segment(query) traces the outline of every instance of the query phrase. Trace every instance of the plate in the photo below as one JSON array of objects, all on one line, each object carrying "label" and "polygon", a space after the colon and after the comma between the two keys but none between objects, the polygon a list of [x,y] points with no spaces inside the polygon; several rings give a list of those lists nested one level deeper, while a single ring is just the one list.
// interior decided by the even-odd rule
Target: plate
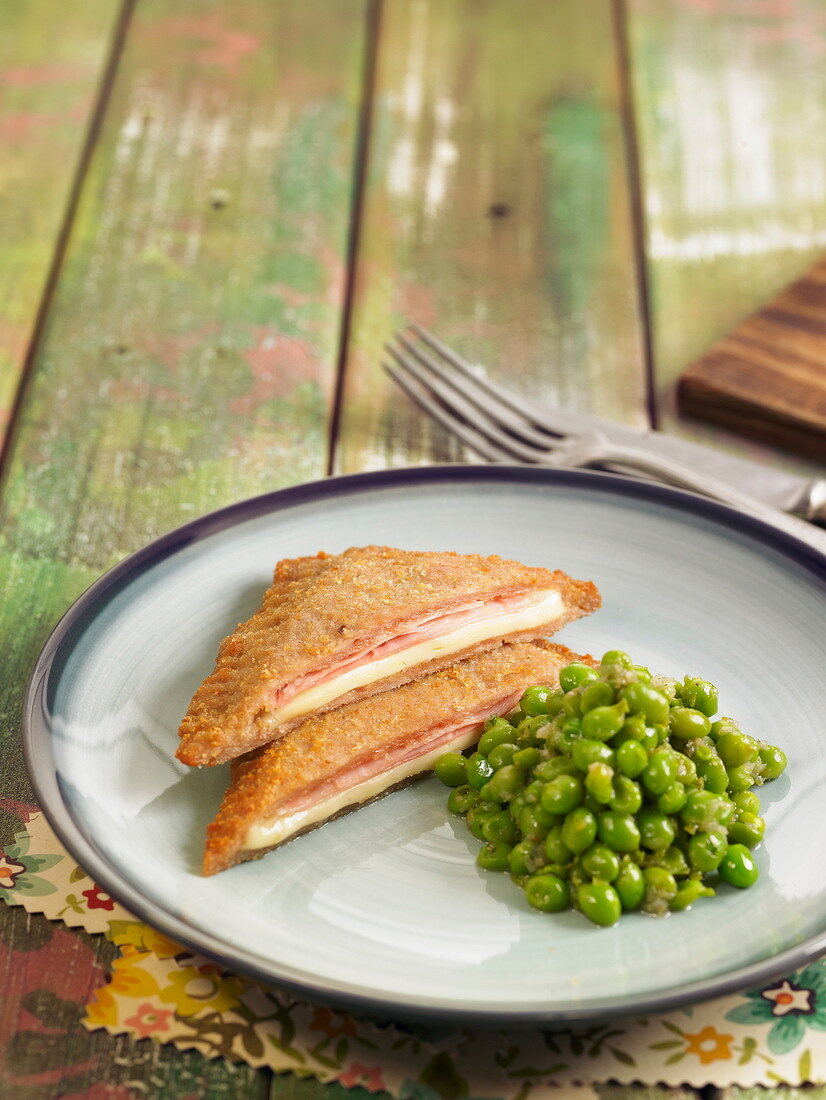
[{"label": "plate", "polygon": [[[403,470],[330,479],[242,502],[180,528],[124,561],[93,586],[60,622],[36,665],[26,701],[26,758],[40,802],[64,844],[99,883],[134,914],[229,967],[328,1002],[394,1018],[430,1017],[470,1025],[564,1024],[665,1008],[771,979],[826,951],[826,877],[821,856],[826,847],[826,678],[822,673],[826,644],[826,557],[749,517],[689,494],[605,474],[512,467],[447,467]],[[662,920],[631,913],[610,929],[597,929],[574,911],[549,916],[532,911],[506,876],[479,871],[473,863],[478,844],[445,809],[445,789],[432,777],[333,822],[256,861],[206,879],[199,872],[203,833],[227,782],[227,767],[188,771],[174,759],[178,722],[201,679],[211,670],[219,640],[256,608],[277,559],[368,544],[505,555],[596,581],[604,607],[557,635],[569,647],[597,654],[619,646],[666,675],[702,675],[718,684],[723,712],[736,716],[745,728],[785,748],[790,760],[787,774],[759,791],[768,833],[757,853],[761,879],[748,892],[722,886],[717,897]]]}]

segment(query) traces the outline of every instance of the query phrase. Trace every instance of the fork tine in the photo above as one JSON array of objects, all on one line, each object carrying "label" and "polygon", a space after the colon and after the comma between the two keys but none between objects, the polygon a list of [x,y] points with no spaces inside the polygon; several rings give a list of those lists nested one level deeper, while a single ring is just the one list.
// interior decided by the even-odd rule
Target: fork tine
[{"label": "fork tine", "polygon": [[483,458],[492,462],[506,462],[511,460],[474,429],[458,420],[430,395],[426,388],[399,369],[391,364],[384,362],[383,367],[405,393],[429,415]]},{"label": "fork tine", "polygon": [[465,425],[476,426],[479,434],[512,460],[532,463],[545,462],[549,459],[547,446],[537,447],[523,443],[501,428],[501,424],[482,406],[467,399],[463,391],[453,386],[437,372],[431,370],[427,361],[417,360],[393,345],[387,344],[387,350],[406,374],[412,376],[445,406],[447,414],[452,414],[449,423],[444,416],[441,421],[454,431],[457,418]]},{"label": "fork tine", "polygon": [[448,362],[477,388],[496,400],[507,408],[523,417],[536,429],[551,436],[565,436],[570,430],[570,414],[559,415],[551,408],[542,406],[541,420],[537,414],[536,407],[515,393],[494,382],[427,330],[412,321],[408,327],[429,347]]},{"label": "fork tine", "polygon": [[[490,396],[474,376],[460,373],[436,359],[421,344],[410,341],[404,333],[396,333],[396,341],[428,371],[424,378],[419,370],[417,375],[424,384],[437,390],[446,404],[457,407],[465,419],[476,420],[481,415],[490,434],[494,434],[498,442],[506,446],[521,458],[536,462],[538,455],[519,451],[519,440],[539,447],[543,452],[561,442],[560,437],[539,431],[517,412],[510,409],[503,418],[502,402],[498,398]],[[403,356],[389,343],[386,348],[400,360]],[[412,362],[404,365],[412,372],[414,368]],[[449,387],[450,395],[444,388]]]}]

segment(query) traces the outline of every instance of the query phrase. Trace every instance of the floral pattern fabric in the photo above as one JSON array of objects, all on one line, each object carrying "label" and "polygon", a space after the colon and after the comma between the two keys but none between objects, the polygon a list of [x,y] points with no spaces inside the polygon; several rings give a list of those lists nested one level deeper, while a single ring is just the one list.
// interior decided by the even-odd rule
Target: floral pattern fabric
[{"label": "floral pattern fabric", "polygon": [[584,1096],[594,1096],[591,1085],[604,1081],[726,1086],[826,1083],[826,958],[763,987],[678,1011],[569,1031],[474,1034],[446,1030],[377,1025],[229,973],[131,916],[80,869],[60,846],[42,814],[35,814],[0,856],[0,894],[9,903],[106,936],[121,949],[108,983],[98,989],[83,1022],[91,1030],[101,1028],[237,1061],[374,1091],[386,1090],[403,1100],[450,1098],[550,1096],[562,1085]]}]

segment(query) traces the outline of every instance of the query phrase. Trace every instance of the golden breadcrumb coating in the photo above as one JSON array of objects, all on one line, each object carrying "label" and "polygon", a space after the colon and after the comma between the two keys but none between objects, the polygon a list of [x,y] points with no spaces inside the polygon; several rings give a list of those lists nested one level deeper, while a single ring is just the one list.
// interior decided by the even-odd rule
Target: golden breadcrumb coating
[{"label": "golden breadcrumb coating", "polygon": [[[301,677],[359,656],[388,637],[400,635],[427,615],[449,612],[477,600],[487,601],[555,588],[563,598],[564,612],[531,631],[522,631],[506,636],[511,641],[541,637],[598,608],[601,599],[593,583],[574,580],[560,571],[528,566],[496,556],[399,550],[378,546],[349,549],[343,553],[280,561],[260,609],[221,643],[215,668],[195,693],[179,730],[178,758],[188,765],[219,764],[280,736],[303,718],[277,725],[271,720],[276,692]],[[391,687],[482,650],[500,645],[501,635],[340,696],[328,704],[326,710]]]}]

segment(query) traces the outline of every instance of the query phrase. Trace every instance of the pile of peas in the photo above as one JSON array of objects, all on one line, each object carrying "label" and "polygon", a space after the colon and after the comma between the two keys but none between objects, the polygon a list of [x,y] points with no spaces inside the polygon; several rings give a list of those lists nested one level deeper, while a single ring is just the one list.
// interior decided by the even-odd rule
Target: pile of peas
[{"label": "pile of peas", "polygon": [[451,790],[447,808],[463,817],[472,834],[484,842],[476,861],[482,869],[509,873],[535,909],[552,913],[573,906],[597,925],[612,926],[624,911],[640,910],[656,915],[685,909],[701,897],[714,895],[713,878],[743,889],[754,884],[759,874],[750,850],[760,844],[765,827],[753,786],[781,776],[788,762],[783,750],[745,734],[730,717],[711,721],[718,708],[717,688],[706,681],[687,676],[681,683],[653,675],[620,650],[606,652],[597,668],[577,661],[561,669],[559,689],[529,686],[513,714],[488,720],[476,750],[469,756],[450,751],[436,761],[436,774]]}]

